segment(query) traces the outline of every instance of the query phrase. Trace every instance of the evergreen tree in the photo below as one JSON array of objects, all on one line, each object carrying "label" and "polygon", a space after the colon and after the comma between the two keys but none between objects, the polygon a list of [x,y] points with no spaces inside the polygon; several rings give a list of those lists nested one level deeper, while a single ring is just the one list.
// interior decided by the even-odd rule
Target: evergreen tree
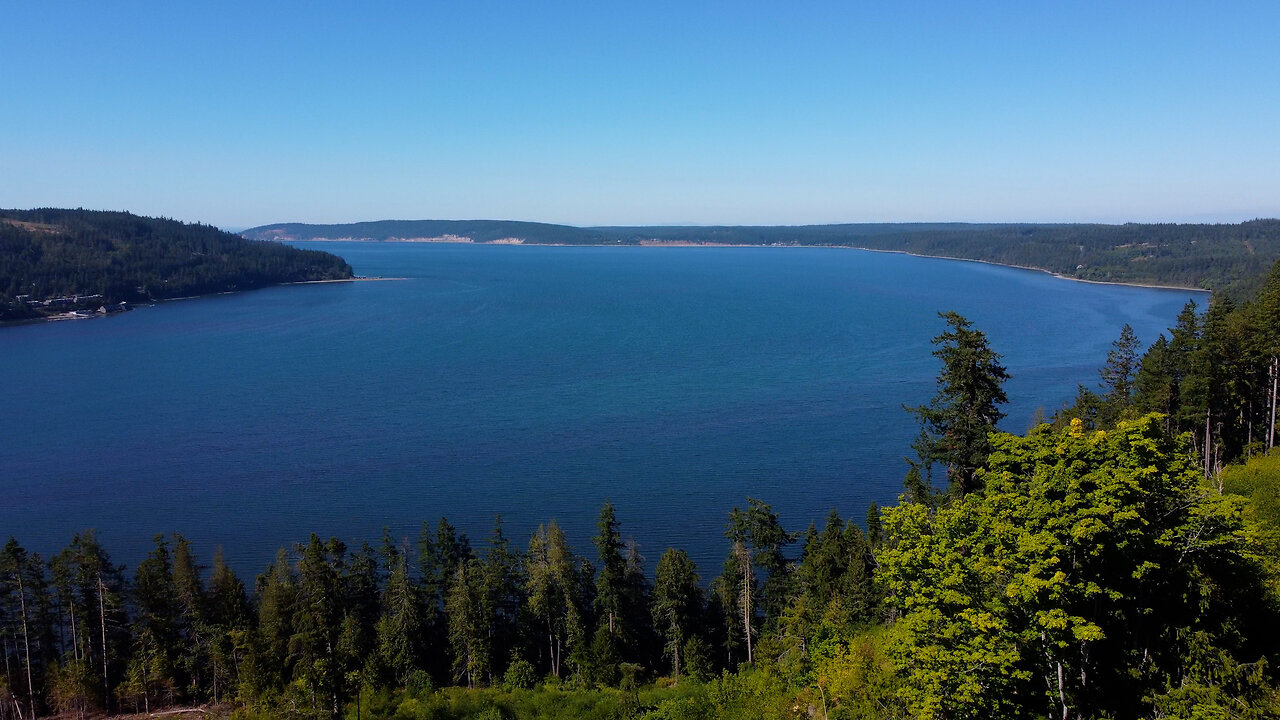
[{"label": "evergreen tree", "polygon": [[664,652],[670,659],[674,681],[678,684],[681,674],[681,654],[687,642],[696,635],[697,625],[702,618],[704,601],[699,579],[694,563],[684,551],[671,548],[662,555],[657,564],[653,592],[652,621],[664,640]]},{"label": "evergreen tree", "polygon": [[293,676],[307,692],[313,711],[325,711],[335,718],[339,716],[346,696],[344,668],[338,653],[345,612],[341,582],[346,556],[346,546],[335,538],[324,543],[313,533],[308,543],[298,548],[297,577],[297,610],[294,617],[293,634],[289,641],[289,651],[299,659]]},{"label": "evergreen tree", "polygon": [[[578,657],[587,650],[586,643],[588,620],[586,608],[590,606],[590,598],[584,591],[594,573],[582,571],[590,566],[579,562],[570,549],[566,537],[555,521],[539,527],[531,540],[526,560],[526,591],[530,613],[542,628],[540,632],[546,640],[546,665],[550,674],[560,678],[566,660]],[[579,666],[574,669],[580,672],[583,668]]]},{"label": "evergreen tree", "polygon": [[186,538],[179,534],[174,534],[173,571],[172,571],[177,608],[175,627],[179,641],[175,661],[179,678],[185,681],[178,689],[191,699],[204,699],[208,682],[213,678],[207,677],[211,660],[213,632],[208,623],[207,612],[208,601],[201,576],[201,570]]},{"label": "evergreen tree", "polygon": [[176,657],[179,652],[180,637],[178,631],[179,603],[168,542],[162,534],[154,537],[155,547],[138,566],[132,595],[137,609],[133,632],[134,645],[133,654],[127,672],[127,695],[136,706],[140,699],[143,710],[149,713],[153,699],[161,706],[172,704],[180,683],[175,677]]},{"label": "evergreen tree", "polygon": [[247,676],[242,672],[242,679],[246,681],[246,694],[253,698],[265,694],[269,689],[282,687],[292,680],[295,657],[290,651],[290,641],[294,634],[295,618],[299,611],[297,580],[291,568],[288,554],[281,548],[274,561],[257,581],[258,637]]},{"label": "evergreen tree", "polygon": [[251,607],[243,583],[227,565],[220,546],[214,554],[208,595],[207,620],[209,630],[211,697],[216,704],[221,698],[234,693],[240,682],[240,666],[252,655],[253,647]]},{"label": "evergreen tree", "polygon": [[[6,640],[4,651],[6,666],[6,680],[12,689],[21,688],[25,690],[27,711],[33,720],[36,716],[39,700],[36,690],[40,663],[39,655],[33,658],[33,644],[38,649],[38,643],[32,642],[38,634],[34,588],[37,575],[42,575],[43,571],[39,564],[33,564],[27,552],[12,536],[0,552],[0,620]],[[8,637],[14,637],[15,650],[21,647],[22,679],[9,668]],[[11,623],[17,626],[18,632],[11,632],[8,627]],[[13,620],[4,623],[6,616]]]},{"label": "evergreen tree", "polygon": [[405,688],[410,676],[416,671],[422,669],[424,612],[419,592],[409,576],[407,560],[402,554],[394,559],[395,564],[387,583],[382,602],[382,614],[377,623],[377,656],[379,664],[388,674],[394,686]]},{"label": "evergreen tree", "polygon": [[1141,363],[1138,353],[1140,347],[1139,342],[1131,326],[1127,323],[1122,326],[1120,335],[1108,352],[1104,367],[1099,370],[1105,392],[1100,403],[1099,424],[1106,426],[1113,425],[1133,404],[1133,394],[1137,376]]},{"label": "evergreen tree", "polygon": [[619,524],[612,503],[607,501],[601,510],[597,526],[599,534],[592,539],[598,551],[598,575],[596,579],[595,609],[601,623],[606,626],[609,634],[616,637],[621,636],[621,611],[626,590],[625,586],[626,564],[622,554],[623,544],[618,529]]},{"label": "evergreen tree", "polygon": [[971,322],[954,312],[940,313],[950,329],[932,340],[938,348],[933,354],[943,362],[943,369],[937,379],[938,393],[929,404],[908,409],[920,419],[924,432],[915,449],[924,463],[940,462],[946,466],[953,491],[960,496],[978,488],[976,471],[985,461],[990,452],[989,436],[1004,416],[998,406],[1008,401],[1001,384],[1010,377],[1000,362],[1001,356],[989,348],[985,334],[973,328]]},{"label": "evergreen tree", "polygon": [[509,542],[503,533],[501,516],[497,516],[481,571],[483,579],[482,609],[485,619],[484,625],[488,634],[488,644],[491,649],[490,662],[490,683],[506,672],[505,658],[510,658],[515,651],[518,637],[520,611],[523,601],[522,590],[523,582],[520,553],[511,550]]},{"label": "evergreen tree", "polygon": [[453,674],[455,680],[465,680],[467,688],[476,688],[489,673],[491,650],[484,612],[484,577],[480,564],[475,560],[459,563],[447,591],[446,606],[448,621],[448,637],[454,655]]}]

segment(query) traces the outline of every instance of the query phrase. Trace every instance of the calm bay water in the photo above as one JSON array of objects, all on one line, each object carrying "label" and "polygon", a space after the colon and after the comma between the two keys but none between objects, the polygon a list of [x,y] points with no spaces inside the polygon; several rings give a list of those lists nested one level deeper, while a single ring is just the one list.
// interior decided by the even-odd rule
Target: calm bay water
[{"label": "calm bay water", "polygon": [[770,502],[791,530],[821,522],[830,508],[861,519],[869,503],[894,503],[917,428],[901,405],[928,402],[938,368],[929,340],[944,329],[937,310],[957,310],[986,332],[1012,374],[1004,429],[1022,433],[1038,406],[1049,412],[1074,397],[1077,384],[1095,385],[1108,347],[1128,321],[1146,346],[1167,327],[1192,293],[1082,284],[1038,273],[979,264],[837,249],[743,248],[591,248],[325,243],[311,246],[344,255],[359,274],[406,279],[287,287],[169,303],[106,319],[0,328],[0,405],[6,416],[0,439],[0,531],[45,554],[64,546],[76,530],[95,527],[117,561],[135,565],[157,532],[184,532],[206,561],[218,544],[241,573],[257,574],[279,547],[319,535],[375,541],[384,526],[400,538],[445,515],[480,544],[501,512],[508,536],[522,546],[536,525],[556,518],[585,553],[601,503],[610,498],[651,565],[668,545],[689,549],[706,580],[719,571],[726,513],[751,495]]}]

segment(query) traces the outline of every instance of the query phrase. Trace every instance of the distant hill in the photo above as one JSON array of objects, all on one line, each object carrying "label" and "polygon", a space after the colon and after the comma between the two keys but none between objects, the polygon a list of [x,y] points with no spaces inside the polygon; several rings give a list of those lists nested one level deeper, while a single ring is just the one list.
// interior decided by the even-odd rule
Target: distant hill
[{"label": "distant hill", "polygon": [[1235,224],[976,224],[954,223],[853,224],[797,226],[623,227],[585,227],[509,221],[384,221],[334,225],[281,224],[252,228],[241,234],[252,239],[294,241],[347,239],[376,241],[448,239],[482,242],[514,241],[532,244],[599,245],[662,243],[749,245],[843,246],[985,261],[1040,269],[1083,280],[1192,287],[1214,290],[1238,298],[1249,297],[1268,268],[1280,258],[1280,220],[1268,219]]},{"label": "distant hill", "polygon": [[386,220],[330,225],[291,223],[262,226],[248,229],[239,234],[252,240],[296,241],[321,240],[401,241],[452,240],[466,240],[483,243],[514,240],[535,244],[605,244],[611,241],[609,237],[593,229],[543,223],[514,221],[476,220],[455,221],[445,220]]},{"label": "distant hill", "polygon": [[298,249],[276,243],[257,242],[205,225],[138,216],[129,213],[57,209],[0,210],[0,320],[36,318],[68,311],[86,311],[108,306],[263,287],[288,282],[351,278],[353,270],[343,259],[325,252]]}]

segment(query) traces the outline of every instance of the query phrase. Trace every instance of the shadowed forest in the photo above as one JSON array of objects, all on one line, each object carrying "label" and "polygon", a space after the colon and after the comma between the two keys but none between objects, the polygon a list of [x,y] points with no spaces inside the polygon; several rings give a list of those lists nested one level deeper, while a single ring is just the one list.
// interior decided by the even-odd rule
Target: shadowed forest
[{"label": "shadowed forest", "polygon": [[343,259],[327,253],[293,248],[274,243],[249,241],[211,226],[137,216],[130,213],[55,209],[0,210],[0,321],[34,319],[65,311],[86,310],[121,303],[136,303],[258,288],[284,283],[352,278],[352,269]]}]

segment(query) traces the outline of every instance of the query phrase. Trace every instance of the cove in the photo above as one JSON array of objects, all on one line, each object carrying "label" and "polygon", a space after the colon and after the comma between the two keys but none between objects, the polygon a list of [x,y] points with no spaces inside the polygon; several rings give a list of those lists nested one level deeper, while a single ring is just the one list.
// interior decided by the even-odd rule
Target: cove
[{"label": "cove", "polygon": [[1038,407],[1049,413],[1074,397],[1078,383],[1094,387],[1108,348],[1127,321],[1146,347],[1170,325],[1183,303],[1204,293],[1078,283],[1031,271],[974,263],[832,248],[569,247],[375,243],[315,243],[346,258],[359,274],[404,280],[294,286],[168,303],[101,320],[19,326],[0,330],[0,404],[6,416],[0,455],[5,480],[0,533],[48,556],[83,528],[94,527],[117,562],[135,566],[156,533],[183,532],[206,563],[220,544],[235,568],[251,578],[282,547],[317,534],[376,543],[385,526],[394,537],[413,539],[421,523],[446,515],[480,547],[500,513],[513,544],[523,548],[536,525],[556,518],[580,551],[589,554],[596,515],[607,498],[651,565],[668,545],[688,549],[706,582],[720,571],[726,513],[751,495],[771,503],[791,531],[821,523],[830,509],[861,520],[869,503],[896,503],[916,424],[902,408],[929,400],[938,368],[929,340],[944,329],[937,311],[956,310],[985,332],[1011,373],[1005,430],[1023,433]]}]

